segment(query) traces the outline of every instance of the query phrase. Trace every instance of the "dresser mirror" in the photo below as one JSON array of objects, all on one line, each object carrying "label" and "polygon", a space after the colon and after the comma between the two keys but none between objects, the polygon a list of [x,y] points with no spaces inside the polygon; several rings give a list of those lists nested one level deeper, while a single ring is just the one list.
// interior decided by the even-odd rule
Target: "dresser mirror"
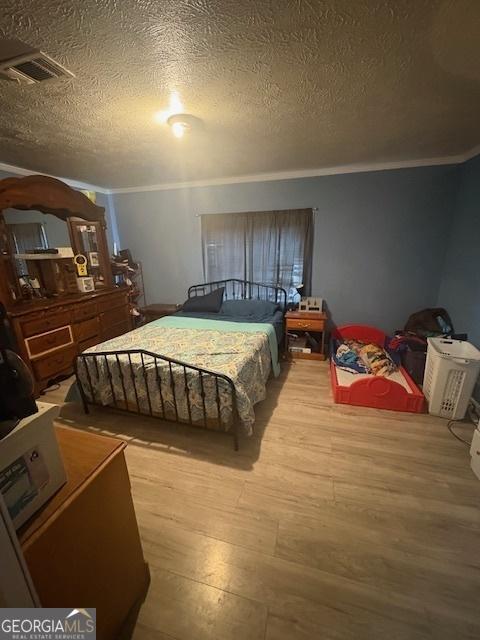
[{"label": "dresser mirror", "polygon": [[[14,209],[8,209],[3,213],[13,252],[16,271],[21,286],[29,286],[28,284],[38,279],[38,264],[35,263],[34,258],[49,250],[59,249],[64,255],[66,250],[72,248],[67,223],[51,214],[44,214],[38,211],[21,211]],[[29,261],[26,256],[32,256]]]},{"label": "dresser mirror", "polygon": [[[23,178],[8,178],[0,181],[0,276],[0,298],[8,307],[25,299],[48,298],[108,288],[113,286],[105,231],[104,208],[96,205],[84,194],[55,179],[44,176],[28,176]],[[85,270],[80,274],[74,262],[74,257],[77,253],[85,257]]]},{"label": "dresser mirror", "polygon": [[103,222],[87,221],[76,218],[69,218],[68,223],[72,244],[75,254],[80,254],[86,257],[88,273],[94,280],[94,284],[96,289],[104,287],[109,283],[108,274],[111,273],[108,250],[105,238],[104,227]]}]

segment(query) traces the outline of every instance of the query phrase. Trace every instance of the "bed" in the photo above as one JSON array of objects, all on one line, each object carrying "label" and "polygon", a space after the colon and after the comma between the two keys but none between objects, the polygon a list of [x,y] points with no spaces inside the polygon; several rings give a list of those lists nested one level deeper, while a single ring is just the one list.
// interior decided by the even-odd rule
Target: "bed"
[{"label": "bed", "polygon": [[224,288],[220,312],[184,311],[156,320],[123,335],[90,348],[75,358],[75,373],[84,409],[88,413],[90,405],[108,406],[128,412],[230,433],[233,437],[234,449],[238,449],[240,433],[251,436],[255,419],[254,405],[266,397],[266,384],[271,373],[279,375],[278,355],[284,332],[283,325],[286,306],[286,291],[280,287],[233,279],[191,286],[188,291],[189,301]]},{"label": "bed", "polygon": [[[351,373],[342,369],[335,364],[333,357],[330,358],[330,370],[332,390],[335,403],[339,403],[399,411],[419,413],[424,411],[424,395],[403,367],[399,366],[397,371],[387,377],[358,373]],[[344,340],[356,340],[367,343],[372,343],[386,348],[387,335],[375,328],[364,325],[348,325],[337,328],[332,335],[332,345],[331,354],[335,353],[338,343]]]}]

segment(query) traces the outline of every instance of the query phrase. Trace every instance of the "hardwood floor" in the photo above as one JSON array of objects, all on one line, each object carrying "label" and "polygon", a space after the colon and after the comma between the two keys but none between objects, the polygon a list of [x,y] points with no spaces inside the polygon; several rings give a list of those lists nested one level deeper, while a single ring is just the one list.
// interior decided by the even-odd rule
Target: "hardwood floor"
[{"label": "hardwood floor", "polygon": [[[449,434],[444,420],[428,416],[349,407],[332,403],[326,363],[301,360],[283,366],[282,378],[269,382],[269,398],[257,407],[257,436],[242,441],[239,453],[233,452],[231,438],[218,434],[97,409],[86,417],[76,403],[64,404],[61,421],[76,427],[117,435],[128,440],[127,457],[137,515],[152,581],[133,634],[134,640],[212,640],[346,640],[404,639],[457,640],[480,637],[480,484],[469,468],[469,450]],[[67,386],[65,382],[60,389],[47,395],[44,400],[62,402]],[[472,426],[463,427],[465,437],[472,434]]]}]

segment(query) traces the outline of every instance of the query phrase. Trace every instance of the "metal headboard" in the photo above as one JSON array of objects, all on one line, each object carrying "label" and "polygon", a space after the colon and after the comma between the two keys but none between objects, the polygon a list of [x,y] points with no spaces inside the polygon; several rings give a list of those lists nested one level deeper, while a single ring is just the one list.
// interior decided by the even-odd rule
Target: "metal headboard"
[{"label": "metal headboard", "polygon": [[221,287],[225,287],[224,296],[224,300],[247,299],[267,300],[277,303],[286,311],[287,299],[287,293],[285,289],[277,285],[264,284],[238,279],[227,279],[206,283],[193,285],[188,288],[188,298],[207,294]]}]

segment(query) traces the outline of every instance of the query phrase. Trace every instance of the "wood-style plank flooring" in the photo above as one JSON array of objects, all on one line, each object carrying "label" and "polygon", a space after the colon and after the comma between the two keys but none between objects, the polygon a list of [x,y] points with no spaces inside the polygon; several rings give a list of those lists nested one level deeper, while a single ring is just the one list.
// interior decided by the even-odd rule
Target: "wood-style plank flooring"
[{"label": "wood-style plank flooring", "polygon": [[[372,410],[332,404],[327,363],[300,361],[284,366],[281,378],[270,382],[268,399],[257,406],[256,437],[241,442],[241,450],[235,454],[228,436],[97,409],[85,417],[77,403],[63,405],[62,421],[73,426],[117,435],[129,441],[127,459],[141,536],[152,579],[133,634],[134,640],[346,640],[418,640],[456,640],[480,638],[480,483],[470,470],[468,449],[450,435],[443,420],[430,416]],[[67,382],[58,391],[47,394],[45,401],[63,402]],[[465,437],[472,434],[472,426],[460,427]]]}]

